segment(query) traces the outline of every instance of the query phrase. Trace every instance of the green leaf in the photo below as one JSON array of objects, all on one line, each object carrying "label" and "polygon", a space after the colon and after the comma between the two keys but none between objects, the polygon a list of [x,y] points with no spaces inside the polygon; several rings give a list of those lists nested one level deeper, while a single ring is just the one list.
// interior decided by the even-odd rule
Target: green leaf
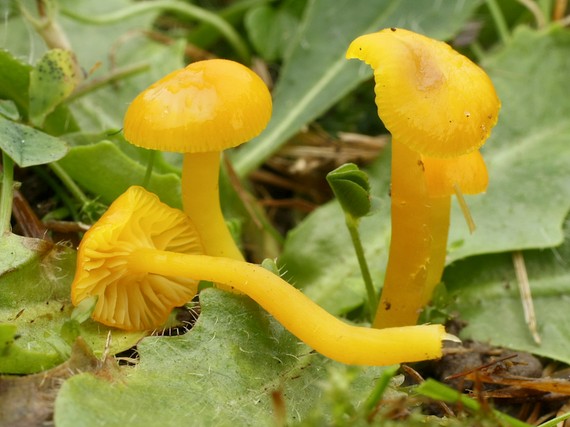
[{"label": "green leaf", "polygon": [[52,49],[44,54],[30,73],[29,101],[30,119],[33,124],[38,127],[42,125],[46,116],[54,110],[56,106],[68,97],[76,87],[81,77],[76,74],[77,65],[75,57],[73,53],[59,49]]},{"label": "green leaf", "polygon": [[282,57],[295,33],[298,27],[303,6],[306,4],[306,0],[289,0],[284,2],[277,9],[268,5],[264,5],[250,9],[245,16],[244,23],[250,40],[261,57],[267,61],[274,61]]},{"label": "green leaf", "polygon": [[67,145],[59,139],[30,127],[8,120],[0,116],[0,148],[13,159],[16,164],[21,167],[25,167],[49,163],[57,160],[63,157],[67,151]]},{"label": "green leaf", "polygon": [[327,174],[326,178],[334,193],[336,198],[341,205],[344,212],[349,214],[355,219],[365,216],[370,212],[371,207],[370,194],[369,195],[370,187],[367,174],[359,169],[357,165],[351,163],[343,165]]},{"label": "green leaf", "polygon": [[[459,259],[470,255],[519,249],[542,248],[559,245],[563,242],[562,224],[570,207],[570,148],[570,116],[565,112],[570,111],[570,99],[565,95],[570,89],[570,81],[563,70],[570,68],[570,33],[562,28],[554,28],[539,32],[523,27],[514,33],[512,43],[483,63],[495,85],[503,105],[499,117],[499,122],[482,152],[488,166],[490,181],[486,194],[468,198],[467,202],[477,226],[477,230],[471,237],[462,221],[452,222],[449,240],[454,250],[449,252],[451,259]],[[462,216],[457,206],[452,215],[456,219]],[[463,241],[463,245],[455,244]]]},{"label": "green leaf", "polygon": [[[15,49],[23,40],[27,42],[34,37],[33,34],[29,36],[27,27],[24,27],[26,32],[22,33],[22,39],[17,40],[12,38],[14,34],[12,23],[16,22],[22,24],[22,19],[11,19],[4,23],[6,27],[4,33],[5,36],[0,42],[5,41],[5,46],[10,47],[10,52],[0,49],[0,99],[7,99],[13,101],[18,111],[20,117],[14,117],[14,119],[19,119],[25,122],[28,120],[29,110],[29,96],[30,74],[33,69],[31,66],[22,62],[14,56]],[[63,105],[59,105],[55,109],[46,119],[43,130],[47,133],[57,135],[78,130],[75,120],[71,115],[67,107]],[[37,46],[41,46],[43,42],[37,39]],[[29,52],[19,52],[23,55],[29,55]],[[9,38],[13,43],[7,42]]]},{"label": "green leaf", "polygon": [[[331,370],[346,369],[340,365],[311,352],[247,297],[231,295],[215,289],[208,289],[200,293],[202,312],[195,326],[183,336],[145,338],[138,347],[140,362],[136,368],[127,370],[125,378],[113,384],[88,374],[76,376],[65,382],[57,398],[55,408],[55,423],[60,427],[74,427],[89,426],[97,423],[107,425],[178,426],[181,420],[190,420],[195,425],[233,426],[238,425],[272,425],[274,419],[271,393],[278,393],[285,401],[288,423],[303,421],[318,403],[323,392],[320,383]],[[354,379],[348,401],[356,407],[362,404],[374,386],[374,379],[380,375],[382,368],[354,368]]]},{"label": "green leaf", "polygon": [[566,240],[563,245],[546,250],[531,250],[523,252],[534,304],[539,334],[542,340],[540,346],[535,343],[526,325],[511,254],[483,255],[456,262],[447,268],[443,280],[454,301],[447,311],[460,313],[460,318],[468,324],[462,331],[460,337],[474,339],[511,349],[524,351],[558,360],[570,364],[570,354],[567,349],[570,338],[570,312],[568,308],[568,297],[570,288],[570,216],[565,226]]},{"label": "green leaf", "polygon": [[273,115],[267,128],[259,137],[239,150],[235,155],[234,164],[237,173],[244,176],[256,168],[301,128],[319,116],[363,81],[371,77],[372,73],[368,66],[344,59],[345,53],[351,41],[359,35],[392,26],[407,27],[439,39],[447,39],[462,27],[480,1],[460,2],[451,7],[443,2],[428,2],[423,5],[419,14],[416,0],[379,0],[372,4],[367,0],[335,0],[334,5],[328,0],[314,0],[309,3],[302,22],[289,50],[273,93],[274,97]]},{"label": "green leaf", "polygon": [[31,66],[24,64],[12,56],[10,52],[0,49],[0,99],[12,100],[18,109],[20,114],[24,119],[27,117],[28,105],[28,94]]},{"label": "green leaf", "polygon": [[[570,100],[566,95],[570,82],[563,70],[570,68],[570,33],[561,29],[538,32],[523,28],[514,34],[511,44],[488,59],[485,63],[503,104],[498,125],[483,150],[491,178],[487,194],[465,197],[478,229],[470,236],[458,205],[453,206],[449,243],[449,261],[480,254],[531,248],[543,248],[560,244],[563,238],[562,223],[570,207],[570,147],[567,142],[570,137],[570,118],[566,113],[570,108]],[[357,261],[351,252],[349,234],[341,231],[343,220],[333,204],[328,204],[314,212],[288,236],[280,262],[281,268],[289,272],[290,281],[297,284],[315,301],[335,313],[343,313],[362,303],[364,299]],[[373,215],[363,218],[360,227],[365,251],[376,283],[382,283],[387,257],[390,230],[389,187],[390,154],[387,150],[369,170],[372,194],[381,198],[381,209]]]},{"label": "green leaf", "polygon": [[[415,389],[418,394],[440,401],[446,402],[452,404],[458,404],[472,411],[480,413],[484,415],[490,408],[484,406],[478,401],[469,397],[449,386],[438,382],[433,379],[429,378],[423,382]],[[497,420],[511,427],[531,427],[531,425],[496,410],[492,410],[492,416]]]},{"label": "green leaf", "polygon": [[[65,361],[71,349],[71,342],[66,342],[61,335],[62,328],[69,319],[73,308],[70,299],[70,285],[75,267],[75,252],[65,246],[52,244],[39,239],[31,239],[9,234],[0,238],[0,253],[2,253],[0,268],[0,335],[4,348],[0,353],[0,373],[25,374],[42,371]],[[105,349],[107,332],[111,329],[89,320],[78,327],[79,333],[92,348],[96,354],[101,355]],[[143,334],[139,333],[128,333],[113,329],[112,334],[111,352],[123,351],[135,344]],[[5,258],[5,254],[11,255]]]},{"label": "green leaf", "polygon": [[27,374],[44,371],[64,361],[62,356],[56,352],[44,352],[16,345],[17,340],[21,337],[17,332],[17,327],[13,324],[6,324],[0,323],[0,372],[7,373]]},{"label": "green leaf", "polygon": [[[111,203],[131,185],[141,185],[147,168],[125,154],[116,145],[109,141],[101,141],[91,145],[72,147],[66,157],[59,162],[68,174],[80,185],[92,193],[100,197],[100,202]],[[181,207],[180,180],[179,176],[173,173],[162,174],[153,171],[148,187],[148,190],[158,195],[163,202],[173,207]]]}]

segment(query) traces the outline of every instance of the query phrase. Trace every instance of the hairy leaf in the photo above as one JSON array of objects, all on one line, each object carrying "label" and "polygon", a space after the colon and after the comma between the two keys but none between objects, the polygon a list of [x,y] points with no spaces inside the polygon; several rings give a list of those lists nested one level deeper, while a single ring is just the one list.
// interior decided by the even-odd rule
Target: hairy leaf
[{"label": "hairy leaf", "polygon": [[[302,421],[311,411],[323,392],[320,383],[327,375],[327,371],[340,369],[344,367],[313,353],[298,341],[248,298],[232,295],[213,289],[201,292],[202,313],[194,327],[186,335],[170,338],[160,337],[144,339],[139,346],[140,362],[120,383],[111,384],[87,374],[74,377],[65,383],[56,402],[55,421],[59,427],[79,427],[101,423],[107,425],[176,426],[182,423],[223,426],[242,425],[271,425],[274,421],[272,397],[276,394],[284,400],[288,422]],[[352,374],[355,378],[351,387],[350,403],[358,407],[373,388],[375,380],[382,368],[354,369]]]}]

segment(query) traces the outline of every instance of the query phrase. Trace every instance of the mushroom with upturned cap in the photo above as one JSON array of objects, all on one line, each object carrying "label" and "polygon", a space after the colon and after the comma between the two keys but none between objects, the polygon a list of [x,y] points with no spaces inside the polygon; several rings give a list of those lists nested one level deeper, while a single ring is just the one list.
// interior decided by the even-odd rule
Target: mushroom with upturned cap
[{"label": "mushroom with upturned cap", "polygon": [[440,281],[444,266],[449,225],[450,197],[452,193],[477,193],[486,189],[488,178],[483,159],[477,151],[485,142],[497,121],[500,103],[490,79],[482,69],[444,43],[403,29],[391,28],[356,38],[348,48],[347,58],[358,58],[371,65],[374,71],[376,99],[379,116],[392,135],[391,209],[392,231],[388,263],[380,302],[374,322],[375,328],[415,324],[422,308],[429,300],[434,287]]},{"label": "mushroom with upturned cap", "polygon": [[193,62],[185,68],[171,73],[153,84],[137,96],[130,105],[124,118],[124,134],[126,139],[133,144],[144,148],[184,153],[182,176],[182,194],[184,211],[191,217],[202,238],[206,254],[243,259],[225,223],[220,206],[218,181],[221,151],[241,144],[258,135],[265,127],[271,115],[272,107],[271,96],[265,83],[250,69],[234,61],[218,59]]},{"label": "mushroom with upturned cap", "polygon": [[[327,357],[346,364],[367,365],[385,365],[439,358],[442,353],[442,340],[451,338],[441,325],[410,326],[380,330],[349,325],[337,319],[277,275],[260,266],[229,258],[208,256],[199,253],[199,245],[190,237],[193,227],[189,218],[181,212],[162,203],[156,197],[140,187],[131,187],[113,203],[109,209],[84,237],[80,245],[76,276],[72,284],[73,303],[77,305],[81,300],[93,296],[99,296],[94,318],[106,324],[128,329],[156,327],[155,322],[165,318],[164,306],[171,305],[170,294],[176,294],[178,304],[193,293],[179,292],[181,280],[186,280],[189,286],[181,286],[195,291],[195,281],[206,280],[221,283],[247,294],[278,320],[282,325],[306,344]],[[161,314],[154,318],[148,313],[158,308]],[[150,217],[136,213],[143,209]],[[133,296],[125,308],[126,296]],[[167,305],[159,305],[165,299],[169,299]]]},{"label": "mushroom with upturned cap", "polygon": [[129,264],[129,257],[134,249],[150,248],[154,250],[174,251],[185,254],[200,254],[204,252],[200,238],[194,226],[182,212],[162,209],[156,196],[136,187],[132,187],[111,205],[104,215],[86,232],[78,251],[76,275],[73,282],[71,295],[73,304],[77,305],[86,298],[96,296],[97,300],[92,316],[94,320],[109,326],[127,330],[146,330],[155,328],[164,324],[173,308],[185,304],[197,294],[198,281],[174,274],[158,275],[144,271],[133,272]]}]

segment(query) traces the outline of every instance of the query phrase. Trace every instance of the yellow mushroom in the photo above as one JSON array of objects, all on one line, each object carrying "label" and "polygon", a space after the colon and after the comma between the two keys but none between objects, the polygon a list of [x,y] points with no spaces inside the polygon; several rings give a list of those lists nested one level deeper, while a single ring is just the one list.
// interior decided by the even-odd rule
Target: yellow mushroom
[{"label": "yellow mushroom", "polygon": [[133,272],[130,268],[126,254],[130,254],[134,248],[150,247],[158,250],[173,251],[185,254],[200,254],[204,252],[199,236],[194,226],[182,212],[172,209],[164,209],[156,196],[144,191],[139,187],[132,187],[112,204],[106,212],[85,234],[79,247],[76,272],[71,291],[72,303],[77,306],[84,299],[95,296],[98,298],[92,317],[97,321],[106,325],[128,330],[144,330],[156,328],[164,324],[173,308],[183,305],[197,294],[198,281],[174,274],[166,275],[158,275],[147,272]]},{"label": "yellow mushroom", "polygon": [[[359,37],[352,42],[347,52],[347,58],[358,58],[369,64],[374,70],[376,101],[379,116],[392,135],[391,209],[392,231],[389,257],[381,299],[374,323],[375,328],[415,324],[422,308],[429,300],[434,286],[440,281],[445,261],[451,195],[453,191],[470,194],[485,190],[488,180],[485,165],[477,150],[484,144],[497,120],[500,104],[491,81],[482,69],[446,44],[403,29],[392,28]],[[463,170],[466,165],[470,168],[470,172]]]},{"label": "yellow mushroom", "polygon": [[[192,290],[185,295],[190,296],[195,289],[195,281],[202,280],[218,282],[247,294],[271,314],[287,329],[306,344],[327,357],[346,364],[367,365],[386,365],[438,358],[442,350],[442,340],[448,338],[442,325],[412,326],[379,330],[349,325],[339,320],[314,303],[301,292],[276,275],[260,266],[228,258],[202,255],[195,240],[189,237],[193,229],[190,219],[182,213],[160,202],[158,198],[140,187],[132,187],[113,203],[109,209],[85,236],[80,245],[76,277],[72,284],[73,303],[77,304],[86,297],[99,296],[93,318],[106,324],[126,329],[147,329],[159,326],[173,305],[170,294],[179,294],[178,289],[185,288]],[[177,245],[168,246],[174,237]],[[177,304],[185,302],[183,297],[176,300]],[[151,215],[139,215],[140,210]]]},{"label": "yellow mushroom", "polygon": [[244,259],[231,236],[221,213],[218,186],[220,155],[222,150],[240,145],[258,135],[265,127],[271,115],[272,107],[271,96],[267,87],[255,73],[243,65],[229,60],[213,59],[193,63],[162,78],[137,96],[127,110],[124,121],[124,134],[126,139],[133,144],[144,148],[185,153],[182,174],[182,190],[184,211],[190,216],[201,234],[206,253],[210,255]]}]

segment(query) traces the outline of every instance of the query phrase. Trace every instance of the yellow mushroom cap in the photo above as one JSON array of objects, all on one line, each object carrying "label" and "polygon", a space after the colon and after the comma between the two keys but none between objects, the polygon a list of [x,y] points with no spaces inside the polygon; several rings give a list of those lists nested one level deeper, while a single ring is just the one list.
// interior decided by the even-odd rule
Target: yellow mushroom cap
[{"label": "yellow mushroom cap", "polygon": [[220,59],[211,59],[192,63],[185,68],[171,73],[153,84],[137,96],[129,106],[124,119],[124,136],[132,144],[150,149],[179,152],[206,152],[219,151],[240,145],[258,135],[265,127],[270,119],[272,108],[271,96],[267,87],[260,77],[243,65],[233,61]]},{"label": "yellow mushroom cap", "polygon": [[424,170],[428,194],[432,197],[441,197],[450,196],[455,193],[454,185],[458,186],[462,194],[478,194],[486,191],[489,179],[487,169],[481,153],[477,150],[468,154],[452,158],[437,158],[422,156]]},{"label": "yellow mushroom cap", "polygon": [[359,37],[352,42],[347,52],[347,58],[360,58],[374,69],[376,100],[379,116],[395,140],[424,155],[435,157],[451,157],[466,154],[477,149],[483,145],[497,121],[500,107],[500,102],[490,79],[481,68],[446,44],[407,30],[391,28]]},{"label": "yellow mushroom cap", "polygon": [[139,187],[133,186],[113,202],[105,214],[91,228],[82,239],[78,254],[76,275],[72,284],[71,296],[74,306],[87,297],[97,296],[98,298],[92,317],[97,321],[106,325],[128,330],[144,330],[156,328],[164,324],[173,308],[184,304],[193,298],[197,291],[198,282],[182,277],[169,277],[145,273],[134,273],[129,270],[129,255],[138,249],[155,249],[190,254],[202,254],[203,250],[200,238],[189,218],[183,212],[173,209],[165,209],[166,205],[160,202],[157,196]]}]

